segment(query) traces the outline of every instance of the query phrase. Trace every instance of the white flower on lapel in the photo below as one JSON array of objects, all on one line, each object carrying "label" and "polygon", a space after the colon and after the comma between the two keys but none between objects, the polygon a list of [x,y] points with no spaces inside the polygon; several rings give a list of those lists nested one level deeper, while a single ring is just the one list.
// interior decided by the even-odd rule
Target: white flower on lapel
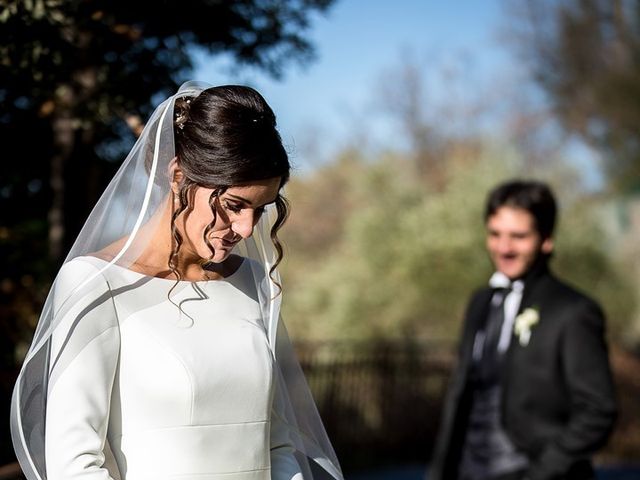
[{"label": "white flower on lapel", "polygon": [[527,346],[530,340],[532,327],[539,322],[539,313],[538,309],[534,307],[526,308],[526,309],[515,318],[514,331],[519,341],[520,345],[524,347]]}]

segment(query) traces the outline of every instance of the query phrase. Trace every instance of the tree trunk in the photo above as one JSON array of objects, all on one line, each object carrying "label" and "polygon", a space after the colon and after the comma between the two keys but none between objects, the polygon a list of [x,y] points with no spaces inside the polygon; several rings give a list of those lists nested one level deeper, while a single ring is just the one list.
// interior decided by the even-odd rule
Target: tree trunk
[{"label": "tree trunk", "polygon": [[52,123],[55,153],[51,159],[50,183],[52,194],[51,204],[48,215],[49,229],[49,254],[52,261],[57,264],[62,260],[65,231],[64,222],[64,207],[65,187],[64,174],[65,166],[73,151],[74,145],[74,121],[72,113],[72,105],[74,96],[72,90],[69,86],[61,86],[56,93],[58,98],[54,119]]}]

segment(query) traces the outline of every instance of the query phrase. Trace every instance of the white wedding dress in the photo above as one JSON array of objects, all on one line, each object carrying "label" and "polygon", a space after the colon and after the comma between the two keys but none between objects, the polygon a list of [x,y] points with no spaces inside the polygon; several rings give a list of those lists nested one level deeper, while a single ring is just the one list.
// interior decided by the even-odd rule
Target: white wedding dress
[{"label": "white wedding dress", "polygon": [[[174,280],[151,277],[117,266],[108,269],[64,316],[52,335],[49,390],[46,417],[45,454],[48,480],[88,479],[157,480],[169,479],[192,480],[303,480],[284,426],[279,419],[279,399],[273,369],[274,361],[261,316],[250,261],[245,259],[238,271],[224,280],[196,282],[181,281],[167,298]],[[77,281],[105,265],[103,260],[86,256],[69,261],[58,275],[56,297],[65,298]]]}]

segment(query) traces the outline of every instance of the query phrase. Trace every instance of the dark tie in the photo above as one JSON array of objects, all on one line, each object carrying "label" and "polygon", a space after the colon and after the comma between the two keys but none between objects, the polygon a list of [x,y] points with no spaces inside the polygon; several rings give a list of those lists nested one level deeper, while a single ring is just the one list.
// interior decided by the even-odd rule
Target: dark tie
[{"label": "dark tie", "polygon": [[494,290],[490,305],[487,320],[484,331],[485,335],[479,367],[479,377],[482,382],[493,383],[499,379],[500,359],[501,355],[498,351],[498,345],[504,320],[504,301],[510,290],[506,288],[498,288]]}]

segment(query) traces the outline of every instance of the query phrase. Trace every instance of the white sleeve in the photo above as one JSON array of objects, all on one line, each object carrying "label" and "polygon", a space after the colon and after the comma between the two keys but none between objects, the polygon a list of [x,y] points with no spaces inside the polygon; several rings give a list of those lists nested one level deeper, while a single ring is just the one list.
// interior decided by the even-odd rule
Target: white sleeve
[{"label": "white sleeve", "polygon": [[277,378],[275,381],[275,391],[271,415],[271,429],[270,433],[271,451],[271,480],[304,480],[301,469],[294,455],[295,450],[290,438],[287,427],[283,420],[283,415],[284,407]]},{"label": "white sleeve", "polygon": [[[111,394],[117,366],[120,342],[117,318],[109,286],[103,277],[99,276],[91,282],[90,287],[75,298],[71,307],[66,305],[51,338],[50,373],[46,412],[45,449],[47,480],[85,479],[90,480],[107,480],[113,478],[105,466],[104,448],[109,416]],[[61,300],[67,298],[73,285],[78,285],[78,279],[86,278],[96,270],[93,266],[83,260],[72,260],[63,267],[58,275],[54,297],[54,308],[60,308]]]}]

